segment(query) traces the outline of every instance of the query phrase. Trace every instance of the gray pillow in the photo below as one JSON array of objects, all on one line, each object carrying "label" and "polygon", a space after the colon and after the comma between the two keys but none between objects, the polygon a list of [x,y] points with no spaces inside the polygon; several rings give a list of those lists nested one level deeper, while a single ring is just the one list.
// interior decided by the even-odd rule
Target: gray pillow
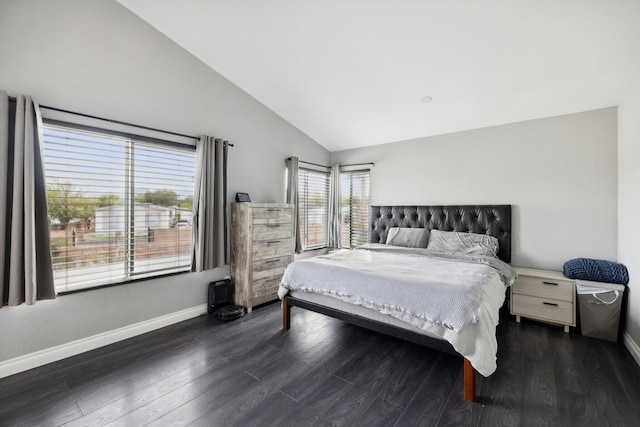
[{"label": "gray pillow", "polygon": [[394,227],[389,229],[387,236],[386,244],[389,245],[400,246],[414,248],[426,248],[429,237],[429,231],[424,228],[402,228]]},{"label": "gray pillow", "polygon": [[490,256],[495,257],[498,250],[498,238],[484,234],[455,232],[451,232],[436,230],[431,230],[427,250],[435,252],[454,253],[458,253],[470,255]]}]

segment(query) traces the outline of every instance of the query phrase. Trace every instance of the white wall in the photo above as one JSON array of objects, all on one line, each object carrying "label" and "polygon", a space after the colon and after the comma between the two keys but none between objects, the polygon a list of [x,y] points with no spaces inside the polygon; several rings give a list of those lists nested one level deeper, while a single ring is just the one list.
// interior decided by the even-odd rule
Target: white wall
[{"label": "white wall", "polygon": [[512,124],[333,153],[331,161],[345,164],[375,161],[371,177],[371,196],[373,205],[468,204],[513,204],[512,265],[560,270],[566,260],[577,256],[616,260],[617,154],[617,113],[615,108],[600,110]]},{"label": "white wall", "polygon": [[[0,88],[14,95],[21,93],[31,95],[42,104],[112,119],[194,135],[206,134],[230,140],[236,146],[230,149],[228,189],[230,200],[237,191],[249,192],[254,201],[282,202],[284,195],[284,159],[291,154],[312,162],[328,164],[330,154],[321,146],[192,56],[116,2],[108,0],[3,0],[0,4]],[[183,275],[61,297],[53,301],[42,301],[31,307],[5,307],[0,309],[0,362],[33,352],[172,313],[206,303],[206,286],[209,281],[220,279],[229,272],[228,267],[204,273]]]},{"label": "white wall", "polygon": [[[628,288],[628,301],[626,323],[626,331],[636,345],[640,345],[640,277],[640,253],[639,249],[640,235],[640,90],[640,69],[636,69],[631,82],[627,89],[625,98],[619,107],[618,174],[618,252],[619,260],[629,269],[630,281]],[[640,354],[635,354],[639,363]]]}]

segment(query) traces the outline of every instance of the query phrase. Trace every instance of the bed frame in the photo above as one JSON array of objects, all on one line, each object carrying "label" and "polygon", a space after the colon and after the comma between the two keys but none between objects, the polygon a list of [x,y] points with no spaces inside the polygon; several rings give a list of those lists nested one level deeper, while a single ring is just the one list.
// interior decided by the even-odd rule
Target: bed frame
[{"label": "bed frame", "polygon": [[[445,231],[470,232],[491,235],[499,240],[498,258],[508,263],[511,261],[511,205],[462,205],[458,206],[372,206],[370,214],[370,243],[385,243],[388,228],[395,227],[427,228]],[[290,330],[291,307],[295,306],[323,314],[362,327],[451,354],[459,355],[446,340],[433,338],[414,332],[346,312],[286,295],[283,299],[283,330]],[[475,402],[475,370],[465,357],[463,364],[464,376],[464,400]]]}]

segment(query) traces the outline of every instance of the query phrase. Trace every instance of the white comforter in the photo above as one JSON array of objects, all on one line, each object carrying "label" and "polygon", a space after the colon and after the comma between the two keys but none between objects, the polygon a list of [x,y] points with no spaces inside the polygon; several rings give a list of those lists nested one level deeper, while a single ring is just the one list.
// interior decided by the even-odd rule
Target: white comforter
[{"label": "white comforter", "polygon": [[434,254],[422,249],[411,249],[371,244],[357,250],[336,252],[295,262],[286,268],[278,294],[282,299],[290,290],[317,293],[331,296],[378,311],[445,339],[461,354],[469,360],[477,371],[486,376],[495,371],[497,346],[495,328],[498,322],[498,310],[504,301],[505,287],[513,282],[515,274],[509,266],[497,260],[480,257],[460,257],[443,254]]}]

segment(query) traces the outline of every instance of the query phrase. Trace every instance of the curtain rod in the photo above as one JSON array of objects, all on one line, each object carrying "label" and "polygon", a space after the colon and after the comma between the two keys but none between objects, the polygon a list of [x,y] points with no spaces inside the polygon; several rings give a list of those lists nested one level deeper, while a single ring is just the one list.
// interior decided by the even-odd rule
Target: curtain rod
[{"label": "curtain rod", "polygon": [[[346,164],[340,166],[348,167],[355,166],[363,166],[368,165],[375,166],[375,163],[371,162],[366,163]],[[299,159],[298,162],[325,168],[330,168],[330,166],[323,165],[306,161],[302,160]],[[287,160],[288,160],[292,159],[291,158],[290,156]]]},{"label": "curtain rod", "polygon": [[[95,119],[117,124],[136,127],[142,129],[153,131],[160,132],[171,135],[183,137],[198,140],[201,138],[195,136],[164,130],[156,128],[139,125],[127,122],[104,118],[102,117],[86,114],[58,108],[44,105],[40,105],[40,107],[46,109],[59,112],[71,114],[87,118]],[[12,96],[8,98],[15,103],[16,99]],[[235,145],[227,142],[227,145],[232,147]]]},{"label": "curtain rod", "polygon": [[368,165],[375,166],[375,163],[373,162],[366,162],[368,163],[363,163],[347,164],[339,165],[342,166],[346,167],[359,166],[363,166]]}]

